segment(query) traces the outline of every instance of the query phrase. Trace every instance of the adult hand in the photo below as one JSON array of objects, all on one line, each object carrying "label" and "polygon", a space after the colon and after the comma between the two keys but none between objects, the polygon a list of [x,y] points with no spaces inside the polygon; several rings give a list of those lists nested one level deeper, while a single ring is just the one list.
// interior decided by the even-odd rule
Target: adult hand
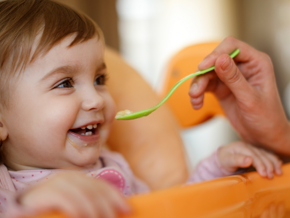
[{"label": "adult hand", "polygon": [[[276,84],[273,66],[269,56],[232,37],[228,37],[220,43],[220,45],[199,64],[200,71],[209,67],[215,65],[215,71],[194,78],[189,93],[193,108],[198,109],[202,107],[204,95],[204,92],[209,91],[213,92],[218,99],[226,115],[243,140],[251,144],[259,146],[264,146],[282,154],[290,155],[290,127],[281,103]],[[227,55],[237,48],[241,49],[240,52],[233,60]]]}]

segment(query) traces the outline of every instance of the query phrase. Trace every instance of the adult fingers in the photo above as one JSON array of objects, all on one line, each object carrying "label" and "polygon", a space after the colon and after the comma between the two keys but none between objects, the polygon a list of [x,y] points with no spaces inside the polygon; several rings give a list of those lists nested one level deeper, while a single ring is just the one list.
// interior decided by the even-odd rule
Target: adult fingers
[{"label": "adult fingers", "polygon": [[189,91],[189,95],[193,98],[196,98],[203,94],[206,91],[210,91],[214,89],[215,88],[215,84],[214,83],[210,83],[210,81],[217,78],[216,74],[214,72],[210,72],[208,73],[203,75],[197,76],[192,79],[191,86]]},{"label": "adult fingers", "polygon": [[258,51],[247,44],[241,41],[236,39],[233,37],[226,37],[213,51],[213,52],[206,57],[198,66],[199,69],[202,70],[212,66],[215,64],[218,57],[223,54],[229,54],[235,50],[236,49],[240,49],[240,53],[234,58],[237,62],[247,62],[255,59],[260,56],[259,55],[259,51]]},{"label": "adult fingers", "polygon": [[242,103],[246,103],[251,99],[252,99],[254,94],[254,90],[242,74],[230,56],[226,54],[222,54],[217,58],[215,66],[215,71],[220,80],[228,87],[237,99],[238,101]]},{"label": "adult fingers", "polygon": [[[249,69],[241,73],[236,65],[232,59],[228,55],[236,49],[239,48],[241,52],[233,59],[240,64],[252,62],[261,58],[261,53],[245,43],[238,40],[232,37],[227,37],[215,48],[213,52],[206,57],[199,65],[199,69],[205,69],[214,65],[215,65],[215,71],[218,76],[233,93],[241,102],[248,99],[252,99],[253,89],[248,83],[244,77],[242,73],[248,74]],[[255,65],[255,70],[257,67]]]},{"label": "adult fingers", "polygon": [[197,110],[201,108],[203,106],[204,94],[199,95],[201,96],[195,98],[191,98],[190,101],[192,105],[193,108]]},{"label": "adult fingers", "polygon": [[230,94],[230,90],[222,83],[218,77],[217,77],[215,72],[210,72],[210,73],[203,75],[198,76],[193,78],[189,93],[191,103],[194,109],[198,109],[202,107],[204,98],[204,93],[207,91],[213,92],[217,97],[219,99],[221,99]]},{"label": "adult fingers", "polygon": [[204,94],[211,79],[214,77],[216,78],[216,76],[213,72],[204,75],[198,76],[193,78],[188,94],[189,94],[191,103],[193,108],[197,110],[201,108],[203,106]]}]

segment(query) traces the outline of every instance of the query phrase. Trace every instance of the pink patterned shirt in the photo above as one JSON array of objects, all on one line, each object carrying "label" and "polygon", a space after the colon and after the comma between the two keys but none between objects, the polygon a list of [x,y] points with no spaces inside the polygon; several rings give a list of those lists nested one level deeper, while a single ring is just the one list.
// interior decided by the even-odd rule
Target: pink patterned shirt
[{"label": "pink patterned shirt", "polygon": [[[64,170],[53,169],[33,170],[9,171],[4,165],[0,165],[0,218],[7,217],[11,218],[16,217],[25,216],[23,215],[29,216],[33,215],[33,212],[22,206],[17,201],[17,195],[27,188],[44,181],[56,175]],[[150,191],[149,187],[142,181],[135,176],[134,175],[128,164],[122,156],[118,153],[103,149],[100,155],[98,162],[94,168],[82,171],[83,173],[90,177],[97,178],[95,179],[101,178],[112,184],[122,192],[124,196],[130,196],[136,194],[148,192]],[[232,173],[227,172],[220,167],[216,152],[209,157],[200,162],[189,178],[187,184],[208,180],[229,175]]]}]

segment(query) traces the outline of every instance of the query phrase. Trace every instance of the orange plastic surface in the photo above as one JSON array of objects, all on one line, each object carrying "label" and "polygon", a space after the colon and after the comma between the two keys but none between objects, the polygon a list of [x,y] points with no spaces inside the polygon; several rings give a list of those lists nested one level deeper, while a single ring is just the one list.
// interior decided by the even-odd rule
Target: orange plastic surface
[{"label": "orange plastic surface", "polygon": [[[165,190],[159,191],[144,195],[135,196],[128,199],[134,211],[133,215],[127,216],[122,216],[122,218],[188,218],[193,217],[208,218],[212,217],[219,218],[242,218],[269,217],[275,218],[290,217],[290,164],[287,164],[282,167],[283,172],[283,176],[276,176],[271,180],[263,178],[255,172],[234,176],[226,177],[202,183],[181,187],[177,187]],[[64,218],[64,216],[56,214],[37,216],[33,218]],[[266,216],[267,213],[272,215]]]},{"label": "orange plastic surface", "polygon": [[[189,127],[203,122],[217,114],[224,114],[217,100],[213,94],[209,93],[205,93],[205,98],[203,107],[199,110],[193,110],[190,102],[188,93],[191,80],[191,78],[177,88],[170,98],[166,102],[170,107],[173,111],[182,127]],[[192,73],[196,72],[198,68],[198,64],[209,54],[210,54],[219,43],[220,42],[209,42],[211,43],[206,43],[194,45],[185,48],[172,57],[168,65],[166,70],[164,84],[162,88],[161,97],[164,97],[173,86],[180,80],[184,77]]]}]

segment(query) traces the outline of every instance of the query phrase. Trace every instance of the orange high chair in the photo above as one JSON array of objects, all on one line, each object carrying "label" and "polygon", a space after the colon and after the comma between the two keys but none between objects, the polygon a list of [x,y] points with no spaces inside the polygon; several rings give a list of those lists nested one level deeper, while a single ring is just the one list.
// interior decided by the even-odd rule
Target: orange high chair
[{"label": "orange high chair", "polygon": [[[223,111],[214,95],[211,93],[205,93],[204,103],[203,107],[199,110],[193,110],[190,103],[188,92],[191,81],[190,79],[186,81],[185,80],[184,84],[180,85],[166,102],[172,110],[176,116],[179,122],[182,127],[188,127],[196,125],[201,123],[207,120],[216,115],[224,115]],[[218,42],[210,42],[208,43],[198,44],[186,47],[173,56],[168,65],[165,73],[165,77],[164,82],[161,93],[161,97],[165,97],[165,96],[174,85],[180,80],[186,76],[197,71],[198,65],[207,55],[211,53],[214,48],[220,43]]]},{"label": "orange high chair", "polygon": [[[221,178],[206,182],[185,186],[172,188],[159,191],[155,191],[149,194],[139,195],[131,197],[128,200],[133,209],[132,215],[120,216],[124,218],[205,218],[246,218],[271,217],[275,218],[290,217],[290,165],[287,164],[282,167],[283,175],[278,177],[276,176],[271,180],[262,178],[255,172]],[[190,81],[179,87],[167,102],[175,113],[182,127],[188,127],[205,121],[215,115],[223,113],[216,99],[210,94],[206,94],[205,98],[204,107],[198,111],[193,110],[189,102],[188,92]],[[198,63],[208,54],[209,54],[218,43],[214,42],[190,46],[182,50],[173,57],[168,66],[166,78],[163,88],[162,95],[163,97],[167,92],[175,83],[186,75],[196,71]],[[66,218],[59,214],[49,214],[36,217],[39,218]]]}]

